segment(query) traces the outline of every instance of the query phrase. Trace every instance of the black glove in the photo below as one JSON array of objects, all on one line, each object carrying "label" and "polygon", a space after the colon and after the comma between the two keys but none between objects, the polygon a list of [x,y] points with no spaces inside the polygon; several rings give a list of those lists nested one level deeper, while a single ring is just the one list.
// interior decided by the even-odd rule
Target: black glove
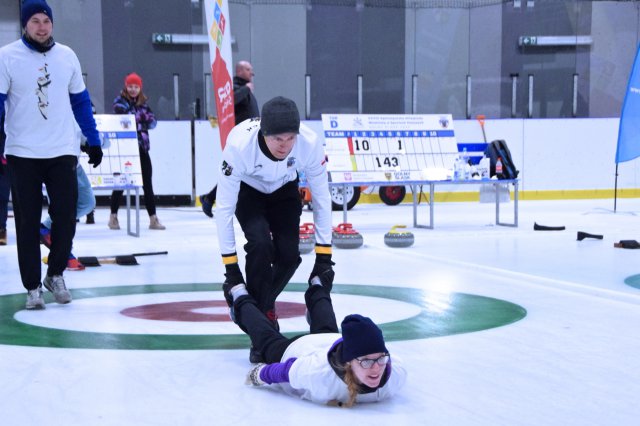
[{"label": "black glove", "polygon": [[234,263],[225,265],[226,270],[225,275],[226,279],[223,285],[223,291],[225,299],[229,307],[233,307],[233,298],[230,292],[231,288],[238,284],[245,283],[243,276],[237,263]]},{"label": "black glove", "polygon": [[88,151],[89,145],[85,143],[81,143],[80,145],[80,149],[82,153],[83,152],[88,154]]},{"label": "black glove", "polygon": [[316,260],[308,281],[310,285],[312,279],[317,276],[321,282],[324,287],[331,291],[334,278],[335,274],[332,268],[335,263],[331,261],[331,254],[316,254]]},{"label": "black glove", "polygon": [[103,152],[100,146],[89,146],[88,148],[89,164],[93,164],[93,168],[96,168],[101,163],[103,155]]}]

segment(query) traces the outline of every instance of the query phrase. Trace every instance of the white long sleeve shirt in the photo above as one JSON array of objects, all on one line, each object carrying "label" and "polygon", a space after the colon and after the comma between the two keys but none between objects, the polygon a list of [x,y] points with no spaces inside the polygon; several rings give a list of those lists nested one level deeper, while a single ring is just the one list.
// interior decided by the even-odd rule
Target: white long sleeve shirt
[{"label": "white long sleeve shirt", "polygon": [[300,132],[290,154],[284,159],[275,161],[263,154],[258,141],[260,126],[260,119],[248,119],[234,127],[228,136],[226,145],[222,155],[222,166],[220,170],[216,198],[216,220],[220,251],[223,256],[236,253],[236,246],[233,222],[241,181],[262,193],[270,194],[297,178],[299,172],[304,172],[313,197],[313,214],[317,244],[330,245],[332,232],[331,221],[331,205],[325,156],[323,145],[312,130],[304,124],[300,124]]},{"label": "white long sleeve shirt", "polygon": [[80,63],[74,52],[66,46],[57,42],[48,52],[42,53],[28,48],[21,39],[0,48],[0,93],[7,94],[6,141],[5,154],[28,158],[52,158],[64,155],[79,155],[79,145],[76,133],[76,123],[70,102],[70,94],[77,94],[85,90]]}]

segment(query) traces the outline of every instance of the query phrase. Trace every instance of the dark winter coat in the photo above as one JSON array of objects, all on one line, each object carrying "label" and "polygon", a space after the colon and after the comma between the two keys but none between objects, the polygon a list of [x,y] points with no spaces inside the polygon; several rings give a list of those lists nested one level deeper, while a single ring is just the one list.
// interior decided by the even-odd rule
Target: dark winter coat
[{"label": "dark winter coat", "polygon": [[[134,114],[135,116],[137,128],[137,136],[140,147],[148,152],[150,149],[150,142],[148,132],[148,130],[156,127],[157,121],[154,114],[146,102],[142,103],[141,105],[137,105],[136,102],[121,94],[113,101],[113,109],[116,114]],[[141,93],[139,96],[143,96]]]},{"label": "dark winter coat", "polygon": [[235,121],[236,125],[250,118],[259,117],[259,109],[257,101],[250,88],[246,85],[248,81],[240,77],[236,76],[233,78],[234,86],[234,105]]}]

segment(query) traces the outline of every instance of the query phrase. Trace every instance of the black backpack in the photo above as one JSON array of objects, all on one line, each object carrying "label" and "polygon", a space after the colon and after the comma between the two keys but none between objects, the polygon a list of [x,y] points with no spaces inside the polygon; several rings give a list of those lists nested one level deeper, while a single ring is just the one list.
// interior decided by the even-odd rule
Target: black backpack
[{"label": "black backpack", "polygon": [[497,160],[500,157],[502,164],[502,173],[498,175],[498,179],[516,179],[519,173],[514,164],[508,147],[504,140],[495,140],[488,144],[485,150],[484,155],[490,159],[490,177],[496,175],[495,169]]}]

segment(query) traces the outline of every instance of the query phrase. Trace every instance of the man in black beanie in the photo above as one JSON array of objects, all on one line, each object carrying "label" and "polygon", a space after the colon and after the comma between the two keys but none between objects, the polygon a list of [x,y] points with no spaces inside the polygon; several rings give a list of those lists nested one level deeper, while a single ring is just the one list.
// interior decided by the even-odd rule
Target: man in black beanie
[{"label": "man in black beanie", "polygon": [[[316,260],[308,281],[317,276],[330,289],[334,275],[331,258],[331,205],[324,149],[321,141],[312,130],[300,122],[297,106],[292,100],[282,97],[275,97],[263,105],[261,118],[247,120],[235,127],[230,133],[224,150],[218,183],[216,220],[220,250],[226,270],[224,288],[228,304],[232,309],[232,301],[229,292],[232,287],[245,281],[238,262],[233,221],[234,213],[247,241],[244,247],[246,253],[245,266],[247,290],[255,299],[259,308],[277,326],[275,301],[297,269],[301,261],[299,250],[299,230],[302,207],[298,186],[298,172],[304,172],[314,199],[313,215],[316,235]],[[251,356],[252,363],[261,359]]]},{"label": "man in black beanie", "polygon": [[[0,116],[6,112],[6,143],[5,152],[10,179],[14,206],[19,269],[23,285],[27,291],[26,309],[45,309],[42,286],[53,293],[56,302],[64,304],[71,302],[71,297],[62,275],[67,265],[75,230],[76,208],[78,189],[76,169],[80,146],[74,121],[78,124],[88,142],[89,162],[96,168],[102,160],[101,144],[91,108],[91,101],[83,80],[79,59],[69,47],[55,42],[53,38],[53,12],[45,0],[24,0],[21,9],[22,38],[0,48]],[[50,215],[52,219],[51,244],[46,275],[42,281],[39,233],[42,210],[42,187],[44,183],[50,200]]]}]

